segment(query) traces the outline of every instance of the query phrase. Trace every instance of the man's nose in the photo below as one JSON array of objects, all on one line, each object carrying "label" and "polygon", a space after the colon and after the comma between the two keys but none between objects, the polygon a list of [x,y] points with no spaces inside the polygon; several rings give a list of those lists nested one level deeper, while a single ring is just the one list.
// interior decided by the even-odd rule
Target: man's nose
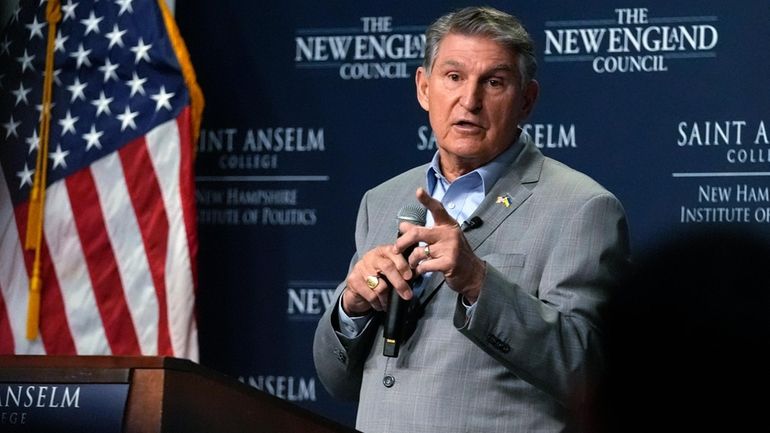
[{"label": "man's nose", "polygon": [[482,106],[482,86],[477,82],[468,81],[461,89],[460,102],[461,106],[470,112],[478,112]]}]

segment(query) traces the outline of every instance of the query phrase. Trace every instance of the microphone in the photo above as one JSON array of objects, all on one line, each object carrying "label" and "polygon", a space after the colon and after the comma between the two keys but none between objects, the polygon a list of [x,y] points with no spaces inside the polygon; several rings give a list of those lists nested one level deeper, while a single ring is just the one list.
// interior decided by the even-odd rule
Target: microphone
[{"label": "microphone", "polygon": [[468,220],[462,223],[461,228],[462,231],[465,232],[475,229],[482,226],[483,225],[483,221],[479,216],[475,216]]},{"label": "microphone", "polygon": [[[385,340],[383,350],[383,355],[389,357],[397,357],[399,352],[400,345],[404,336],[404,327],[406,316],[410,301],[402,299],[394,288],[391,288],[390,298],[384,324],[383,336]],[[424,226],[426,222],[427,210],[421,206],[413,205],[405,205],[399,211],[397,217],[398,223],[405,222],[420,226]],[[416,243],[403,251],[402,255],[407,259],[417,245]],[[416,277],[409,281],[410,288],[413,288],[415,283],[420,277]],[[398,236],[402,235],[399,229]]]}]

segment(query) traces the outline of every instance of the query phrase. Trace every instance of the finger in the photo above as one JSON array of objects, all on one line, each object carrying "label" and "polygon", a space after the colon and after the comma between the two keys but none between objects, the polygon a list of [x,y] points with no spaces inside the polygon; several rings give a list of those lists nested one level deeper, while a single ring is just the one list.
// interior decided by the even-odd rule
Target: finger
[{"label": "finger", "polygon": [[[365,285],[370,290],[369,293],[374,296],[372,303],[376,303],[380,308],[380,310],[384,310],[387,308],[388,298],[387,294],[389,291],[388,283],[384,276],[379,272],[374,271],[365,275]],[[370,286],[370,280],[376,282],[375,286]]]},{"label": "finger", "polygon": [[441,202],[431,197],[421,186],[416,192],[417,200],[430,211],[434,221],[434,226],[443,225],[457,225],[457,223],[445,209]]},{"label": "finger", "polygon": [[[389,289],[384,294],[383,292],[384,300],[383,305],[387,305],[389,301],[389,294],[390,290],[396,290],[401,298],[408,300],[412,298],[413,294],[408,282],[408,280],[404,279],[399,272],[390,273],[390,275],[383,273],[383,279]],[[402,256],[402,260],[406,263],[406,261]]]},{"label": "finger", "polygon": [[395,254],[403,254],[411,248],[421,242],[424,243],[434,243],[439,240],[438,233],[434,233],[434,229],[430,228],[411,226],[410,228],[401,232],[402,234],[396,240],[391,251]]},{"label": "finger", "polygon": [[394,250],[393,245],[382,245],[372,250],[363,257],[362,261],[368,270],[372,271],[372,274],[382,273],[390,277],[392,282],[398,280],[395,274],[400,273],[400,279],[409,280],[412,276],[412,270],[408,263],[404,258],[399,251]]},{"label": "finger", "polygon": [[382,306],[376,304],[371,302],[358,293],[354,287],[348,285],[343,292],[342,305],[344,311],[349,315],[360,315],[368,312],[374,309],[381,312]]},{"label": "finger", "polygon": [[432,246],[424,245],[419,245],[409,254],[409,263],[416,271],[419,264],[423,261],[436,258],[437,256]]},{"label": "finger", "polygon": [[[395,289],[403,299],[411,299],[412,295],[408,281],[413,275],[412,269],[407,261],[401,254],[394,252],[391,246],[382,246],[377,248],[377,259],[374,267],[378,270],[377,274],[383,277],[383,282],[386,287]],[[389,298],[389,289],[380,290],[379,285],[377,292],[380,296],[380,301],[383,306],[387,306]]]},{"label": "finger", "polygon": [[351,273],[347,280],[348,291],[350,291],[356,296],[363,299],[370,307],[378,311],[383,311],[386,304],[383,304],[377,290],[381,291],[386,287],[386,283],[380,279],[380,280],[375,288],[370,288],[367,283],[367,277],[376,274],[368,271],[362,271],[361,266]]},{"label": "finger", "polygon": [[421,274],[429,272],[439,272],[444,273],[446,278],[448,272],[452,269],[452,264],[450,259],[446,257],[435,257],[428,260],[421,260],[417,266],[415,270]]}]

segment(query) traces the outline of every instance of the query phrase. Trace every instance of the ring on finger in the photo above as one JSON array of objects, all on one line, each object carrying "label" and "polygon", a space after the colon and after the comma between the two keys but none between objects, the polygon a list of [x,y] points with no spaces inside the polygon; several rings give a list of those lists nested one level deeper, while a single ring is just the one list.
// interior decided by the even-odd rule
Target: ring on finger
[{"label": "ring on finger", "polygon": [[429,245],[426,245],[423,250],[424,254],[426,258],[427,259],[428,259],[432,258],[430,249]]},{"label": "ring on finger", "polygon": [[366,285],[372,290],[375,290],[379,283],[379,277],[376,275],[370,275],[365,278]]}]

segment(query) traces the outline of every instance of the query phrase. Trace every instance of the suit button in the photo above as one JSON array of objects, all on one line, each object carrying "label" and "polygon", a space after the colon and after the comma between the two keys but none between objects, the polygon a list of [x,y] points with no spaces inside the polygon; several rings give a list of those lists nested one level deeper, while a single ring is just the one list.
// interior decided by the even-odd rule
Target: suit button
[{"label": "suit button", "polygon": [[393,386],[395,382],[395,378],[394,377],[390,375],[386,375],[383,379],[383,385],[388,388],[392,387]]}]

